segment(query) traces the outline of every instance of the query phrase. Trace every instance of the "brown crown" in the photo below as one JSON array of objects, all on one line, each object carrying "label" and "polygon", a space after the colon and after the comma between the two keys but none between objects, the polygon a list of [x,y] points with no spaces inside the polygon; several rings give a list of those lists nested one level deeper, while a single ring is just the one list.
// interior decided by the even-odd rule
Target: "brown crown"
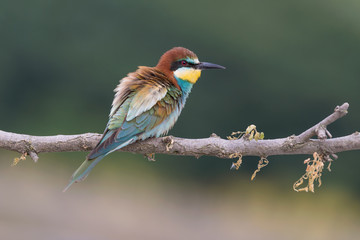
[{"label": "brown crown", "polygon": [[189,50],[185,48],[181,47],[174,47],[163,54],[160,59],[156,67],[157,68],[162,71],[167,73],[168,72],[170,71],[171,65],[174,62],[180,59],[182,59],[188,57],[192,58],[193,59],[197,58],[196,54]]},{"label": "brown crown", "polygon": [[157,65],[155,68],[159,70],[164,73],[173,84],[179,89],[181,89],[180,88],[176,80],[173,75],[173,72],[169,69],[171,68],[171,64],[176,61],[184,58],[189,57],[193,59],[197,58],[196,54],[189,50],[185,48],[181,47],[174,47],[166,52],[161,56]]}]

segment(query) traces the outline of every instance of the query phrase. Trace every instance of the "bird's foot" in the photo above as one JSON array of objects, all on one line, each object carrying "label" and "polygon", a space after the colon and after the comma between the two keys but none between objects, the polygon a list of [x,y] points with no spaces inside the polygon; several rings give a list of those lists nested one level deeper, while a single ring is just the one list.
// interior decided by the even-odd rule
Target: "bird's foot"
[{"label": "bird's foot", "polygon": [[166,151],[169,151],[173,148],[174,144],[174,140],[172,136],[168,136],[164,138],[163,141],[166,145]]}]

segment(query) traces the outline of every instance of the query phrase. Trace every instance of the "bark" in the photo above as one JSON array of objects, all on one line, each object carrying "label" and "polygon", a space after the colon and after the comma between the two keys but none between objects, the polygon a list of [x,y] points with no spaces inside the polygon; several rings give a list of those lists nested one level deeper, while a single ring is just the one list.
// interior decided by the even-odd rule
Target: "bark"
[{"label": "bark", "polygon": [[[297,136],[291,136],[284,138],[260,140],[249,140],[242,138],[235,140],[230,140],[222,139],[214,134],[208,138],[198,139],[186,139],[169,136],[158,138],[154,138],[137,142],[121,149],[120,151],[130,152],[144,154],[159,153],[164,154],[193,156],[197,157],[204,156],[215,156],[221,158],[232,158],[235,153],[244,156],[254,156],[267,157],[273,155],[288,155],[322,153],[326,155],[332,155],[336,158],[335,153],[360,149],[360,134],[357,132],[347,136],[332,138],[326,127],[333,122],[347,114],[349,104],[345,103],[341,106],[336,107],[333,113],[317,124]],[[89,151],[93,149],[101,137],[101,135],[96,133],[88,133],[76,135],[34,136],[6,132],[0,130],[0,148],[27,154],[35,161],[37,161],[39,153],[48,152],[62,152]],[[310,139],[317,134],[318,139]]]}]

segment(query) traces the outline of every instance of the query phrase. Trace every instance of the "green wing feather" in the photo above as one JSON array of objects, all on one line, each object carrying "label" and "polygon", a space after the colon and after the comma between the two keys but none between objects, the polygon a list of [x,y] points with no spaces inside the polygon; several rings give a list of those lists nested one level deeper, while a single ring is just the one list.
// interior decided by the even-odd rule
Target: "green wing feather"
[{"label": "green wing feather", "polygon": [[[173,123],[164,123],[164,120],[169,117],[177,106],[179,97],[181,96],[181,91],[169,84],[165,84],[156,80],[158,78],[152,78],[151,81],[142,79],[139,83],[139,77],[147,77],[143,74],[138,76],[131,81],[125,78],[124,83],[120,83],[116,89],[122,89],[123,92],[115,94],[119,98],[114,100],[113,105],[107,126],[100,141],[87,157],[83,164],[73,174],[69,184],[64,191],[68,189],[73,183],[85,179],[95,165],[104,157],[108,154],[140,139],[145,139],[167,131],[172,127]],[[121,84],[128,84],[129,86],[120,88]],[[154,128],[158,126],[158,132],[154,132]]]}]

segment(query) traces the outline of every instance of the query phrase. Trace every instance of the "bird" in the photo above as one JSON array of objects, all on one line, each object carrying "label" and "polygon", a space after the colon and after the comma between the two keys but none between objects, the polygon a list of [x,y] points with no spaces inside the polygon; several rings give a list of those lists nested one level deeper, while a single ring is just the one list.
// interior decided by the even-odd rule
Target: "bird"
[{"label": "bird", "polygon": [[174,47],[163,54],[160,58],[158,64],[154,67],[139,66],[135,72],[132,72],[122,79],[114,90],[115,94],[105,130],[101,138],[95,147],[89,154],[86,159],[82,164],[73,174],[69,183],[64,190],[64,193],[73,183],[83,181],[99,161],[107,155],[132,143],[154,137],[159,137],[167,134],[169,130],[173,127],[179,116],[192,89],[193,85],[197,82],[201,75],[201,70],[212,69],[225,69],[225,67],[217,64],[206,62],[200,62],[196,54],[188,49],[181,47]]}]

